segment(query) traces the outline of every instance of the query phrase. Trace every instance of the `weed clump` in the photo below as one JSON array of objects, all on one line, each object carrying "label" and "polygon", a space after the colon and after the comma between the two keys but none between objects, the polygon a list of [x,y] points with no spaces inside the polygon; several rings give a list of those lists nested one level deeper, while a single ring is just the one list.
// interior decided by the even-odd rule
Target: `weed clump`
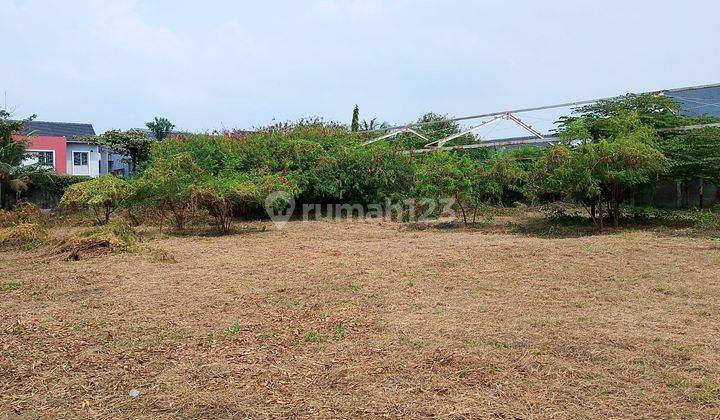
[{"label": "weed clump", "polygon": [[12,227],[22,223],[31,224],[35,224],[40,226],[44,226],[46,222],[46,217],[40,208],[33,204],[28,202],[23,202],[14,207],[12,211],[0,210],[0,228]]},{"label": "weed clump", "polygon": [[91,254],[111,252],[141,252],[140,239],[132,228],[125,221],[117,221],[106,225],[90,228],[70,237],[62,242],[55,251],[55,254],[62,255],[68,260],[79,260],[82,254]]},{"label": "weed clump", "polygon": [[40,209],[34,204],[25,202],[18,205],[11,211],[0,210],[0,248],[19,248],[25,250],[37,248],[48,240],[49,234],[45,227],[46,218]]},{"label": "weed clump", "polygon": [[6,227],[0,228],[0,248],[19,248],[25,250],[35,249],[47,241],[49,237],[47,230],[41,225],[33,223],[20,223]]}]

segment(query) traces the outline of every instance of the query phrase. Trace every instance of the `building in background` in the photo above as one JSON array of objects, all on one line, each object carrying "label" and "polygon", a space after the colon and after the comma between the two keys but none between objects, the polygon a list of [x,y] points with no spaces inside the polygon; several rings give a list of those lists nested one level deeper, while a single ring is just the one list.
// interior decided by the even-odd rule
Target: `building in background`
[{"label": "building in background", "polygon": [[23,161],[27,164],[41,163],[53,169],[56,173],[61,174],[96,177],[102,174],[111,173],[121,175],[128,175],[127,164],[122,157],[106,147],[99,144],[85,140],[87,137],[96,135],[93,125],[85,123],[78,123],[31,121],[26,126],[25,130],[21,134],[29,138],[28,157]]}]

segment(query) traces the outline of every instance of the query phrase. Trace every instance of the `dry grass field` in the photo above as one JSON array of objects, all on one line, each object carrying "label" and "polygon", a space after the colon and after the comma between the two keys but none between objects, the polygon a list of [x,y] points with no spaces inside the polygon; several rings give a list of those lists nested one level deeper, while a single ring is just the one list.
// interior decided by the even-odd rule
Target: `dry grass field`
[{"label": "dry grass field", "polygon": [[460,418],[677,417],[718,418],[720,406],[720,241],[638,230],[578,237],[554,237],[459,229],[412,229],[396,223],[292,222],[285,229],[217,237],[204,236],[160,237],[144,243],[167,253],[108,254],[68,262],[48,255],[45,250],[0,252],[0,417],[202,417],[427,417]]}]

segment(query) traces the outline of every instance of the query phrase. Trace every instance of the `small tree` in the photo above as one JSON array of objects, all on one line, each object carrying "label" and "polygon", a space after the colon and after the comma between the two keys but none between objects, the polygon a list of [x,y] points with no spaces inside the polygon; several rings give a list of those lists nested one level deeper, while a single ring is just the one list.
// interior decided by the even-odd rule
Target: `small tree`
[{"label": "small tree", "polygon": [[139,202],[157,209],[160,214],[161,230],[167,212],[171,215],[175,228],[179,231],[184,231],[187,222],[195,212],[195,204],[192,198],[195,184],[204,176],[203,170],[189,153],[182,153],[171,156],[166,156],[161,153],[155,153],[151,164],[138,181],[138,194],[137,198]]},{"label": "small tree", "polygon": [[454,199],[456,207],[460,210],[464,224],[475,223],[478,213],[482,206],[500,198],[502,193],[502,187],[497,181],[493,180],[489,168],[467,155],[438,151],[431,154],[419,163],[416,184],[416,195],[437,200],[448,198]]},{"label": "small tree", "polygon": [[[628,191],[639,185],[647,184],[656,180],[666,170],[667,160],[662,153],[653,146],[654,130],[638,121],[636,114],[611,117],[604,124],[614,127],[613,136],[607,139],[602,138],[598,141],[584,140],[578,145],[571,144],[559,145],[548,149],[544,156],[536,162],[532,178],[536,191],[562,194],[571,199],[586,206],[593,222],[602,230],[603,226],[603,205],[607,206],[614,227],[619,227],[620,207]],[[568,140],[577,140],[578,136],[587,133],[582,119],[573,122],[560,136]]]},{"label": "small tree", "polygon": [[128,158],[129,158],[132,172],[136,171],[139,165],[146,163],[149,159],[151,147],[155,140],[151,139],[145,131],[137,129],[126,130],[128,131],[115,130],[111,130],[99,136],[95,136],[89,140],[96,141],[107,146],[116,152]]},{"label": "small tree", "polygon": [[358,105],[355,105],[353,112],[351,126],[351,131],[356,133],[359,129],[359,109]]},{"label": "small tree", "polygon": [[268,195],[276,191],[283,191],[293,194],[297,194],[297,188],[288,180],[277,175],[256,176],[249,174],[234,174],[227,176],[213,177],[195,186],[193,197],[200,206],[206,209],[213,218],[216,230],[221,234],[229,233],[235,212],[239,208],[262,204]]},{"label": "small tree", "polygon": [[175,126],[167,119],[163,117],[155,117],[154,121],[146,123],[146,127],[153,133],[156,140],[161,141],[167,138]]},{"label": "small tree", "polygon": [[634,114],[637,123],[657,129],[677,127],[694,123],[692,119],[682,116],[680,104],[672,98],[664,95],[656,94],[629,94],[621,97],[609,100],[604,100],[580,107],[573,110],[574,115],[561,118],[560,123],[561,131],[566,131],[575,120],[583,120],[583,124],[591,139],[595,140],[612,137],[623,124],[623,119]]},{"label": "small tree", "polygon": [[75,208],[90,208],[93,212],[99,224],[106,224],[110,221],[110,216],[128,199],[133,195],[133,188],[126,180],[110,175],[103,175],[97,178],[71,185],[65,192],[61,200],[62,205]]},{"label": "small tree", "polygon": [[494,181],[499,189],[498,200],[498,204],[503,204],[503,201],[509,201],[513,197],[521,197],[524,193],[528,175],[526,171],[512,152],[502,151],[498,151],[492,155],[488,161],[488,176],[490,180]]}]

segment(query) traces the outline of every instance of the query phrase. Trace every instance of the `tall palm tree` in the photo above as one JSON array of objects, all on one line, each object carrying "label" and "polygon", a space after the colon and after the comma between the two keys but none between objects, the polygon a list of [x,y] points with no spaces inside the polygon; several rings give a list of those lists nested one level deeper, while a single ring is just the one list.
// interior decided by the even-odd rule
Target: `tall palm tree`
[{"label": "tall palm tree", "polygon": [[13,139],[13,134],[19,134],[24,126],[36,116],[34,115],[24,120],[17,121],[9,119],[10,115],[7,111],[0,109],[0,209],[4,208],[7,204],[5,198],[8,193],[12,193],[19,194],[27,189],[32,175],[38,172],[45,171],[38,165],[23,166],[22,163],[27,154],[28,138]]}]

